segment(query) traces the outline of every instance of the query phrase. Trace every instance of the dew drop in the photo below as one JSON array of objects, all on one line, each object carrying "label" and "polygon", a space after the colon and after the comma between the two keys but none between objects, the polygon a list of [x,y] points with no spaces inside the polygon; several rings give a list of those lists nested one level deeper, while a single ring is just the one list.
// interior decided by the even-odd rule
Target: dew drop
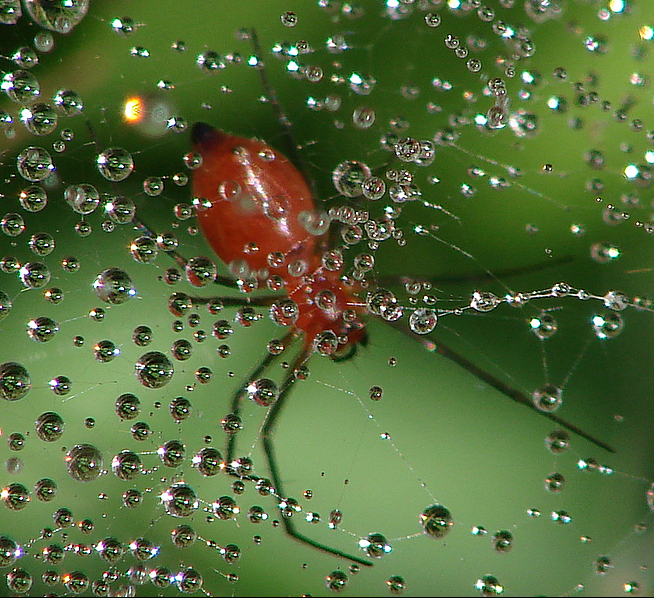
[{"label": "dew drop", "polygon": [[151,351],[141,356],[135,365],[135,373],[138,379],[145,387],[157,389],[162,387],[169,383],[174,373],[173,365],[169,358],[159,351]]},{"label": "dew drop", "polygon": [[555,454],[559,454],[567,450],[570,446],[570,438],[568,433],[563,430],[556,430],[547,436],[546,441],[546,446],[551,453]]},{"label": "dew drop", "polygon": [[31,380],[28,372],[21,364],[14,362],[6,362],[0,366],[0,396],[7,401],[16,401],[24,398],[31,388]]},{"label": "dew drop", "polygon": [[550,314],[546,312],[542,312],[537,316],[533,317],[529,322],[530,327],[535,336],[542,340],[550,339],[558,330],[558,325],[556,319]]},{"label": "dew drop", "polygon": [[428,308],[418,308],[412,312],[409,318],[409,326],[414,333],[423,335],[428,334],[434,330],[438,322],[438,319],[436,311]]},{"label": "dew drop", "polygon": [[439,504],[434,504],[423,511],[420,516],[420,524],[425,534],[434,538],[441,538],[447,535],[453,526],[453,520],[449,509]]},{"label": "dew drop", "polygon": [[34,213],[38,212],[45,208],[48,202],[47,192],[41,187],[37,185],[32,185],[21,190],[19,194],[19,200],[21,205],[26,211]]},{"label": "dew drop", "polygon": [[103,473],[104,461],[102,454],[94,445],[88,444],[78,444],[68,451],[65,458],[68,474],[74,479],[81,482],[88,482],[96,479]]},{"label": "dew drop", "polygon": [[19,595],[27,593],[31,589],[33,582],[33,578],[26,570],[19,568],[15,568],[6,575],[7,588]]},{"label": "dew drop", "polygon": [[195,287],[204,287],[213,283],[217,275],[217,268],[213,261],[206,257],[200,256],[189,259],[185,268],[186,277],[189,283]]},{"label": "dew drop", "polygon": [[562,389],[550,383],[543,385],[535,390],[532,394],[532,400],[537,409],[544,412],[549,413],[557,411],[561,406],[563,402]]},{"label": "dew drop", "polygon": [[184,462],[186,450],[184,444],[177,440],[169,440],[156,450],[162,462],[165,466],[173,468],[179,466]]},{"label": "dew drop", "polygon": [[485,597],[492,597],[502,595],[504,591],[504,587],[500,584],[498,579],[494,576],[489,574],[483,576],[476,582],[474,587],[478,590],[481,595]]},{"label": "dew drop", "polygon": [[178,590],[185,594],[190,594],[201,590],[203,585],[203,579],[200,573],[196,570],[194,568],[188,567],[175,576],[175,580]]},{"label": "dew drop", "polygon": [[556,493],[560,492],[563,490],[566,481],[564,476],[559,473],[552,473],[546,477],[545,482],[545,489],[551,492]]},{"label": "dew drop", "polygon": [[5,507],[12,511],[18,511],[23,509],[27,506],[31,499],[30,493],[26,486],[20,483],[11,483],[0,491],[1,497]]},{"label": "dew drop", "polygon": [[17,168],[22,177],[28,181],[33,182],[38,182],[47,179],[55,169],[51,156],[47,151],[39,147],[30,146],[22,151],[17,158]]},{"label": "dew drop", "polygon": [[332,173],[332,181],[337,191],[346,197],[354,198],[363,194],[362,184],[371,177],[371,170],[366,164],[358,161],[346,161],[339,164]]},{"label": "dew drop", "polygon": [[41,478],[35,483],[34,492],[38,500],[42,502],[50,502],[56,497],[58,490],[57,484],[51,478]]},{"label": "dew drop", "polygon": [[56,129],[58,121],[58,116],[54,109],[51,105],[43,103],[37,103],[21,109],[20,114],[20,119],[23,123],[28,131],[36,136],[45,136],[50,134]]},{"label": "dew drop", "polygon": [[134,452],[128,450],[124,450],[113,457],[111,465],[113,474],[121,480],[132,480],[139,476],[142,472],[142,466],[140,457]]},{"label": "dew drop", "polygon": [[208,477],[215,475],[223,471],[225,467],[225,463],[220,452],[216,449],[212,447],[203,447],[193,458],[193,464],[203,476]]},{"label": "dew drop", "polygon": [[272,380],[265,378],[261,378],[249,383],[246,389],[248,398],[257,404],[261,406],[267,407],[273,404],[279,397],[279,389],[276,383]]},{"label": "dew drop", "polygon": [[383,535],[379,533],[372,533],[359,541],[359,545],[364,552],[371,558],[379,558],[391,552],[392,548]]},{"label": "dew drop", "polygon": [[64,197],[66,201],[75,212],[83,215],[87,215],[93,212],[98,206],[100,202],[100,195],[96,188],[88,184],[77,184],[68,186],[64,192]]},{"label": "dew drop", "polygon": [[47,317],[38,317],[31,320],[27,323],[27,330],[29,337],[38,342],[47,342],[53,339],[59,331],[59,326],[55,321]]},{"label": "dew drop", "polygon": [[118,305],[125,302],[136,294],[132,281],[128,273],[121,269],[117,268],[109,268],[98,274],[93,283],[93,287],[98,297],[103,301],[112,305]]},{"label": "dew drop", "polygon": [[24,3],[26,9],[33,21],[45,29],[62,34],[69,34],[75,26],[81,22],[87,13],[89,5],[89,0],[75,0],[75,2],[56,3],[48,2],[42,2],[34,0],[29,0]]},{"label": "dew drop", "polygon": [[192,515],[199,507],[199,501],[195,492],[192,487],[184,483],[177,483],[170,486],[162,493],[160,498],[167,514],[176,517],[187,517]]},{"label": "dew drop", "polygon": [[337,570],[333,570],[330,574],[326,576],[326,585],[329,590],[335,592],[341,592],[345,590],[347,586],[348,582],[348,577],[343,571]]},{"label": "dew drop", "polygon": [[5,74],[0,84],[0,89],[2,89],[12,101],[22,104],[29,104],[37,99],[40,94],[40,84],[36,77],[31,73],[25,70],[17,70]]},{"label": "dew drop", "polygon": [[505,530],[501,530],[496,532],[492,538],[493,546],[496,552],[501,553],[507,553],[512,549],[513,545],[513,535],[509,531]]},{"label": "dew drop", "polygon": [[7,535],[0,535],[0,567],[3,568],[9,567],[15,563],[17,559],[23,555],[23,548]]},{"label": "dew drop", "polygon": [[597,337],[602,340],[612,339],[620,335],[624,328],[624,321],[622,317],[618,312],[613,311],[607,313],[594,315],[591,319],[591,324],[593,331]]},{"label": "dew drop", "polygon": [[130,153],[122,148],[110,148],[103,151],[97,156],[96,161],[97,166],[100,173],[104,178],[111,182],[119,182],[126,179],[130,175],[134,168],[134,162]]},{"label": "dew drop", "polygon": [[95,549],[102,560],[110,564],[114,564],[120,561],[123,555],[125,549],[121,542],[114,537],[107,537],[100,541],[95,545]]},{"label": "dew drop", "polygon": [[174,546],[178,548],[187,548],[193,545],[197,538],[197,534],[192,526],[185,524],[181,524],[173,529],[171,533],[171,540]]}]

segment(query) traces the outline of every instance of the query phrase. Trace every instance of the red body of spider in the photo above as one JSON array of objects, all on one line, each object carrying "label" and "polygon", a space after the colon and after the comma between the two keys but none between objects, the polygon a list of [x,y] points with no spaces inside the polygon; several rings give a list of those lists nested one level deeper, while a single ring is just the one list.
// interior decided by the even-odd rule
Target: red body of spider
[{"label": "red body of spider", "polygon": [[324,237],[320,228],[312,231],[312,219],[316,214],[313,197],[305,179],[295,166],[283,155],[262,142],[228,134],[203,123],[195,123],[192,132],[193,149],[202,156],[202,165],[193,172],[193,193],[196,200],[196,213],[201,230],[210,245],[236,278],[266,280],[273,276],[283,283],[288,301],[276,302],[271,309],[271,317],[279,324],[294,327],[304,334],[306,350],[312,346],[320,353],[335,357],[345,355],[366,338],[360,317],[361,305],[342,282],[340,269],[328,269],[323,263]]}]

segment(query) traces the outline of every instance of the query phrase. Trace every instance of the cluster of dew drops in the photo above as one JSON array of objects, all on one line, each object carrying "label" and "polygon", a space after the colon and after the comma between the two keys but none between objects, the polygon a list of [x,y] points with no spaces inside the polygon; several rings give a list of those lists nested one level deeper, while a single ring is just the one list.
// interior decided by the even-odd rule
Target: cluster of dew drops
[{"label": "cluster of dew drops", "polygon": [[[404,245],[403,232],[394,224],[405,201],[421,201],[422,193],[408,168],[388,169],[384,178],[373,175],[370,167],[361,161],[344,161],[332,173],[333,184],[341,196],[379,201],[387,195],[391,201],[382,219],[371,219],[366,211],[345,206],[307,217],[304,225],[311,234],[322,235],[333,221],[340,222],[343,245],[350,248],[366,238],[368,249],[354,257],[354,266],[345,276],[365,288],[365,277],[375,266],[374,251],[389,238]],[[430,334],[444,315],[460,315],[469,310],[488,313],[502,304],[520,306],[534,299],[570,297],[599,300],[609,311],[592,316],[591,324],[598,339],[615,338],[625,326],[620,314],[628,307],[648,307],[613,290],[600,297],[561,282],[550,288],[498,297],[488,292],[476,291],[468,303],[456,308],[437,309],[428,282],[411,281],[406,287],[412,298],[408,325],[415,334]],[[38,54],[24,46],[12,58],[19,68],[3,76],[2,89],[11,100],[22,106],[19,118],[29,132],[40,138],[58,129],[59,119],[82,114],[84,102],[73,89],[57,89],[50,103],[41,100],[39,80],[28,70],[38,63]],[[90,184],[76,184],[64,189],[64,199],[82,219],[75,227],[81,237],[92,233],[84,218],[102,205],[108,217],[102,228],[133,222],[137,210],[129,198],[103,194]],[[41,186],[56,170],[52,155],[41,147],[29,146],[17,156],[17,171],[31,185],[20,191],[19,202],[26,212],[38,212],[47,205],[47,194]],[[0,265],[4,272],[17,274],[25,289],[43,289],[47,301],[58,304],[63,298],[62,290],[49,286],[51,275],[48,267],[37,260],[23,264],[6,255]],[[202,587],[202,576],[192,566],[176,574],[163,567],[148,568],[137,564],[127,574],[136,584],[147,578],[159,589],[175,583],[184,594]],[[390,134],[383,137],[381,146],[407,165],[429,166],[437,153],[433,142]],[[104,454],[92,444],[78,444],[65,454],[67,472],[74,480],[89,481],[105,473]],[[29,15],[46,29],[67,33],[85,16],[89,2],[78,1],[65,15],[45,3],[25,2]],[[141,537],[127,547],[110,536],[90,547],[79,544],[73,548],[80,552],[95,550],[109,565],[118,563],[128,548],[140,563],[155,557],[161,548]],[[100,300],[110,305],[122,304],[137,293],[127,272],[111,267],[98,274],[93,287]],[[173,362],[160,351],[147,351],[135,364],[137,378],[147,388],[161,388],[172,378]],[[29,373],[21,364],[10,362],[0,365],[0,395],[9,402],[23,399],[32,387]],[[188,517],[201,503],[191,486],[177,481],[160,494],[165,511],[173,517]],[[108,181],[118,182],[127,178],[135,168],[131,154],[122,148],[108,148],[98,154],[95,164]],[[152,262],[160,251],[174,251],[179,243],[172,233],[141,236],[129,248],[137,262]],[[407,310],[390,290],[377,289],[367,294],[366,306],[370,315],[397,322]],[[500,128],[507,123],[509,105],[504,80],[495,77],[487,84],[494,101],[485,118],[488,128]],[[91,583],[82,571],[62,576],[51,570],[42,577],[49,586],[60,582],[74,594],[91,586],[95,595],[102,596],[112,577]],[[438,503],[425,509],[419,519],[426,535],[442,539],[454,524],[450,511]],[[144,470],[139,454],[123,450],[111,459],[111,471],[121,480],[132,480]],[[36,436],[47,443],[60,439],[66,424],[56,412],[44,412],[35,421]],[[226,469],[220,452],[207,446],[192,457],[193,464],[206,477]],[[26,333],[37,342],[46,343],[59,333],[59,324],[47,316],[29,320]],[[532,393],[535,406],[551,413],[562,404],[562,390],[548,383]],[[31,491],[18,482],[3,490],[2,501],[11,511],[23,509],[31,500]],[[0,536],[0,567],[12,567],[32,543],[22,546],[7,536]],[[187,278],[207,285],[215,275],[215,264],[194,257],[187,267]],[[360,547],[370,558],[379,558],[392,550],[383,534],[373,533],[360,540]],[[528,324],[541,341],[550,338],[559,328],[551,312],[543,311]],[[173,468],[185,460],[185,447],[178,441],[167,441],[157,452],[163,464]],[[116,399],[116,414],[123,420],[136,419],[141,410],[139,398],[129,392]],[[54,237],[44,232],[32,236],[28,244],[35,255],[43,258],[54,250]],[[24,594],[32,584],[29,572],[16,567],[6,576],[11,591]],[[1,220],[0,227],[5,236],[16,237],[25,231],[25,222],[19,213],[8,213]],[[444,44],[466,62],[469,72],[479,72],[482,65],[450,34]],[[251,384],[250,399],[268,406],[277,392],[262,380]],[[239,512],[234,500],[228,496],[219,498],[210,509],[220,519],[231,519]],[[45,477],[35,483],[34,494],[39,501],[51,502],[57,494],[57,483]],[[197,535],[190,525],[180,524],[171,533],[173,545],[185,547],[196,541]],[[351,114],[354,125],[363,129],[373,126],[376,116],[373,109],[362,105]],[[120,353],[112,341],[99,341],[93,349],[98,362],[109,362]],[[484,596],[502,593],[503,589],[496,577],[485,575],[475,585]],[[374,79],[352,75],[347,82],[356,93],[367,96],[375,85]],[[198,57],[197,64],[203,71],[223,68],[222,58],[208,51]],[[170,403],[171,414],[179,421],[188,416],[191,406],[187,399],[179,396]],[[62,507],[52,515],[57,530],[74,525],[73,513]],[[63,375],[50,380],[50,388],[58,397],[69,394],[72,382]],[[341,591],[347,584],[347,574],[337,569],[325,580],[330,590]],[[512,534],[504,529],[493,536],[494,548],[503,553],[511,548]],[[51,543],[43,552],[44,562],[55,565],[63,559],[63,548]],[[324,100],[309,99],[312,109],[338,110],[339,99],[332,95]],[[134,343],[145,348],[150,343],[153,332],[143,325],[133,332]],[[52,50],[53,36],[46,30],[35,37],[35,46],[41,53]],[[237,562],[241,550],[234,545],[216,546],[227,563]],[[567,448],[567,437],[560,430],[547,440],[553,453]],[[111,24],[122,36],[131,34],[138,24],[124,17]],[[132,509],[143,501],[142,493],[132,488],[123,494],[123,504]],[[183,314],[190,306],[182,294],[174,294],[169,304],[173,313]],[[322,261],[339,270],[345,262],[339,249],[326,253]],[[596,262],[616,258],[614,246],[594,246]],[[163,189],[162,180],[151,176],[143,184],[147,195],[159,195]],[[190,344],[181,340],[173,345],[173,356],[181,361],[190,355]],[[52,145],[55,152],[63,152],[73,136],[71,129],[61,129],[61,140]],[[145,439],[152,433],[145,422],[135,422],[131,429],[134,438]],[[319,66],[304,66],[301,73],[310,81],[318,81],[324,76]],[[0,291],[0,319],[10,314],[12,303],[9,295]],[[14,118],[2,110],[0,128],[11,138]],[[280,502],[283,517],[302,509],[291,498]],[[404,579],[393,575],[386,583],[393,594],[404,590]],[[339,35],[329,39],[328,48],[336,54],[348,46]],[[214,328],[214,337],[227,338],[231,324],[221,320]],[[253,505],[248,512],[250,522],[266,520],[266,511]],[[9,439],[10,449],[19,451],[26,439],[16,432]],[[294,27],[298,16],[289,11],[280,18],[285,27]],[[442,24],[438,13],[425,15],[426,26],[434,28]],[[79,269],[79,261],[71,256],[61,263],[71,273]],[[175,214],[182,220],[192,216],[190,207],[179,204]],[[227,417],[222,424],[226,431],[238,431],[240,423]],[[491,8],[479,7],[481,21],[494,21]],[[199,382],[208,381],[212,374],[206,367],[195,372]],[[170,127],[180,132],[186,128],[183,118],[174,118]],[[553,477],[547,481],[554,492],[562,488],[563,480]],[[77,525],[86,534],[95,528],[89,519]],[[258,484],[261,495],[275,494],[268,483]],[[103,319],[104,308],[96,308],[88,315],[97,320]],[[17,10],[2,22],[17,22],[21,5],[16,3]],[[185,160],[190,169],[200,166],[196,155]],[[167,273],[168,282],[176,282],[179,276],[172,267]],[[332,527],[339,524],[339,512],[329,515]],[[173,181],[183,186],[189,179],[182,173]],[[274,49],[279,55],[289,54],[289,48],[280,45]],[[371,388],[371,399],[381,398],[382,390]],[[134,55],[147,56],[147,49],[134,47]],[[528,40],[521,40],[524,56],[530,51]],[[415,307],[418,295],[424,291],[423,307]],[[610,563],[597,561],[598,569],[608,570]],[[310,512],[306,519],[316,522],[321,518]],[[482,536],[487,532],[478,526],[472,532]],[[298,44],[300,50],[309,53],[308,45]],[[560,512],[557,517],[565,523],[567,514]],[[245,311],[239,314],[244,323],[249,317]],[[76,336],[74,343],[83,345],[84,339]],[[279,266],[279,255],[269,259]],[[507,30],[494,22],[501,34]],[[219,304],[209,308],[218,314]],[[588,159],[597,163],[596,154]]]}]

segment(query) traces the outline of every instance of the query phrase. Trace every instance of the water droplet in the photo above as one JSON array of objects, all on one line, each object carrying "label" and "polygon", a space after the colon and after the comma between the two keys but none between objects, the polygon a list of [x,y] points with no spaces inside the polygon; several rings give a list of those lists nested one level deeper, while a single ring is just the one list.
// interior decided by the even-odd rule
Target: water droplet
[{"label": "water droplet", "polygon": [[47,478],[41,478],[35,483],[34,492],[38,500],[42,502],[50,502],[56,497],[58,489],[57,485],[54,480]]},{"label": "water droplet", "polygon": [[552,473],[546,477],[545,482],[545,489],[551,492],[556,493],[560,492],[563,490],[566,481],[564,476],[559,473]]},{"label": "water droplet", "polygon": [[193,466],[197,468],[203,476],[209,477],[217,474],[224,470],[225,466],[225,463],[220,452],[216,449],[212,447],[204,447],[192,458]]},{"label": "water droplet", "polygon": [[352,115],[352,119],[354,126],[360,129],[367,129],[371,127],[374,123],[376,119],[376,115],[375,111],[371,108],[366,106],[362,106],[355,109]]},{"label": "water droplet", "polygon": [[136,508],[142,504],[142,493],[135,489],[129,489],[123,493],[122,497],[122,501],[123,505],[127,508]]},{"label": "water droplet", "polygon": [[100,541],[94,546],[101,559],[107,563],[114,564],[120,561],[123,555],[125,549],[121,542],[114,537],[107,537]]},{"label": "water droplet", "polygon": [[142,472],[141,458],[135,453],[128,450],[124,450],[113,457],[111,465],[113,473],[121,480],[132,480],[139,476]]},{"label": "water droplet", "polygon": [[109,181],[114,182],[119,182],[126,179],[130,175],[134,168],[134,162],[130,153],[122,148],[109,148],[100,153],[95,160],[99,171],[102,176]]},{"label": "water droplet", "polygon": [[510,551],[513,546],[513,535],[509,531],[505,530],[501,530],[496,532],[492,538],[494,548],[496,552],[501,553],[506,553]]},{"label": "water droplet", "polygon": [[11,483],[0,491],[0,495],[4,504],[9,510],[16,511],[21,510],[27,506],[31,499],[29,490],[22,483]]},{"label": "water droplet", "polygon": [[93,287],[98,297],[103,301],[109,304],[118,305],[125,302],[136,294],[132,281],[128,273],[123,270],[116,268],[109,268],[99,273],[93,283]]},{"label": "water droplet", "polygon": [[326,576],[326,585],[329,590],[335,592],[341,592],[345,590],[347,586],[348,582],[348,576],[344,572],[339,570],[335,570]]},{"label": "water droplet", "polygon": [[40,211],[45,208],[48,202],[47,192],[41,187],[36,185],[32,185],[21,190],[19,194],[19,200],[21,205],[26,211],[34,213]]},{"label": "water droplet", "polygon": [[488,574],[483,576],[475,583],[475,587],[483,597],[492,597],[502,595],[505,589],[500,584],[498,579],[492,575]]},{"label": "water droplet", "polygon": [[438,319],[436,311],[428,308],[418,308],[412,312],[409,318],[409,326],[414,333],[423,335],[428,334],[434,330],[438,322]]},{"label": "water droplet", "polygon": [[38,342],[47,342],[53,339],[59,331],[59,326],[55,321],[47,317],[39,317],[31,320],[27,323],[27,330],[29,337]]},{"label": "water droplet", "polygon": [[532,394],[532,401],[538,410],[548,413],[556,412],[561,406],[563,402],[562,389],[550,383],[543,385],[535,390]]},{"label": "water droplet", "polygon": [[499,298],[491,292],[475,291],[470,302],[470,306],[477,311],[482,312],[489,312],[496,308],[501,302]]},{"label": "water droplet", "polygon": [[613,567],[612,563],[610,558],[606,556],[602,556],[597,559],[595,566],[595,572],[600,575],[604,575],[610,571]]},{"label": "water droplet", "polygon": [[168,357],[162,353],[157,351],[151,351],[141,356],[135,365],[135,373],[140,382],[146,387],[156,389],[161,388],[169,383],[174,373],[173,364]]},{"label": "water droplet", "polygon": [[425,534],[434,538],[441,538],[447,535],[453,526],[453,520],[450,511],[442,505],[436,504],[425,509],[420,516],[420,524]]},{"label": "water droplet", "polygon": [[277,399],[279,395],[279,390],[277,384],[272,380],[265,378],[261,378],[249,383],[246,389],[248,398],[257,404],[261,406],[267,407],[273,404]]},{"label": "water droplet", "polygon": [[332,330],[325,330],[316,335],[313,340],[313,345],[314,351],[323,356],[329,356],[334,355],[338,348],[338,337]]},{"label": "water droplet", "polygon": [[298,18],[296,14],[291,11],[287,11],[280,16],[282,24],[286,27],[292,27],[296,26],[298,22]]},{"label": "water droplet", "polygon": [[174,545],[179,548],[187,548],[193,545],[197,538],[197,534],[193,528],[193,527],[187,524],[181,524],[173,529],[171,533],[171,540]]},{"label": "water droplet", "polygon": [[102,454],[94,445],[88,444],[78,444],[68,451],[65,458],[67,470],[70,476],[74,479],[81,482],[88,482],[96,479],[103,473],[104,461]]},{"label": "water droplet", "polygon": [[552,315],[547,312],[542,312],[537,316],[533,317],[529,322],[530,327],[532,331],[539,339],[544,340],[551,338],[558,330],[558,325],[556,320]]},{"label": "water droplet", "polygon": [[0,230],[6,235],[10,237],[15,237],[23,233],[25,229],[25,222],[21,215],[16,213],[6,213],[0,221]]},{"label": "water droplet", "polygon": [[[183,483],[177,483],[168,487],[161,495],[160,499],[167,513],[174,517],[187,517],[193,514],[199,507],[199,501],[195,492],[191,486]],[[175,544],[175,539],[172,540]]]},{"label": "water droplet", "polygon": [[200,70],[206,73],[212,74],[226,67],[225,63],[222,57],[216,52],[212,50],[208,50],[196,56],[196,64]]},{"label": "water droplet", "polygon": [[184,462],[186,450],[184,444],[177,440],[169,440],[156,450],[163,464],[172,468],[177,467]]},{"label": "water droplet", "polygon": [[286,298],[275,302],[271,305],[269,314],[273,322],[280,326],[290,326],[294,324],[300,315],[299,307],[292,299]]},{"label": "water droplet", "polygon": [[39,147],[30,146],[22,151],[17,158],[17,168],[22,177],[31,182],[38,182],[47,179],[55,169],[51,156],[47,151]]},{"label": "water droplet", "polygon": [[0,396],[7,401],[14,401],[22,399],[27,394],[31,387],[31,380],[28,372],[21,364],[14,362],[6,362],[0,366]]},{"label": "water droplet", "polygon": [[12,591],[19,595],[27,593],[33,585],[33,578],[26,570],[19,568],[15,568],[7,574],[6,579],[8,588]]},{"label": "water droplet", "polygon": [[353,198],[362,195],[364,182],[371,177],[371,171],[367,164],[357,161],[346,161],[339,164],[332,173],[332,180],[335,187],[338,192],[347,197]]},{"label": "water droplet", "polygon": [[620,313],[614,311],[606,313],[594,315],[591,319],[591,325],[596,337],[602,340],[611,339],[620,335],[624,328],[624,321]]},{"label": "water droplet", "polygon": [[23,104],[28,104],[35,101],[40,96],[40,84],[36,77],[30,72],[23,70],[17,70],[5,74],[0,84],[0,89],[2,89],[12,101]]},{"label": "water droplet", "polygon": [[204,287],[213,283],[217,275],[217,268],[213,261],[206,257],[200,256],[189,259],[185,268],[186,277],[190,284],[196,287]]},{"label": "water droplet", "polygon": [[0,535],[0,567],[5,568],[14,564],[18,558],[20,558],[23,554],[23,548],[7,535]]},{"label": "water droplet", "polygon": [[194,593],[202,589],[203,579],[200,573],[196,570],[190,567],[188,567],[175,576],[175,582],[180,592],[187,594]]},{"label": "water droplet", "polygon": [[372,533],[359,541],[359,545],[368,556],[372,558],[379,558],[391,552],[392,548],[383,535],[379,533]]},{"label": "water droplet", "polygon": [[628,296],[623,293],[619,291],[612,290],[607,292],[603,298],[604,305],[608,308],[617,311],[624,311],[630,305],[630,301]]},{"label": "water droplet", "polygon": [[215,515],[222,520],[229,520],[234,518],[238,514],[240,510],[234,499],[229,496],[223,496],[213,503],[212,508]]},{"label": "water droplet", "polygon": [[563,430],[556,430],[546,437],[546,445],[549,451],[555,454],[559,454],[567,450],[570,446],[570,438],[568,433]]},{"label": "water droplet", "polygon": [[405,581],[403,577],[398,575],[393,575],[385,582],[391,594],[396,595],[401,595],[404,591],[406,587]]},{"label": "water droplet", "polygon": [[20,114],[20,119],[23,123],[28,131],[36,136],[45,136],[50,134],[57,128],[58,118],[56,111],[51,105],[43,103],[37,103],[21,109]]}]

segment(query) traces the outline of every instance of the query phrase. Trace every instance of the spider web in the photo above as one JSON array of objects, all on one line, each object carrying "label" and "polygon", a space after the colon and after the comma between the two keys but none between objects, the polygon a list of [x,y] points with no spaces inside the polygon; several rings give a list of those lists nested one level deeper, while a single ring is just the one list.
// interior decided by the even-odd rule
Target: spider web
[{"label": "spider web", "polygon": [[[650,129],[648,82],[651,31],[643,7],[609,3],[554,7],[548,3],[497,3],[492,18],[471,3],[254,3],[251,9],[230,1],[217,9],[191,2],[178,3],[176,18],[149,3],[94,5],[68,36],[55,35],[55,45],[30,72],[38,79],[45,104],[60,89],[74,89],[84,101],[83,116],[59,116],[58,128],[47,136],[32,135],[18,119],[24,102],[0,101],[15,124],[5,126],[1,162],[5,211],[22,217],[25,231],[12,237],[16,218],[3,219],[1,288],[12,304],[2,323],[1,363],[18,363],[28,370],[32,387],[23,399],[2,403],[2,435],[23,434],[24,448],[3,444],[3,550],[19,544],[25,556],[2,555],[9,591],[19,592],[31,575],[30,595],[84,589],[95,595],[171,595],[201,591],[208,595],[328,594],[340,588],[350,595],[411,595],[473,595],[503,591],[515,595],[652,593],[652,445],[649,288],[651,273]],[[162,249],[153,261],[133,259],[131,244],[145,232],[102,206],[86,217],[72,211],[63,190],[82,183],[128,198],[151,233],[174,233],[180,257],[212,256],[192,217],[185,124],[203,120],[239,135],[258,136],[284,152],[287,144],[255,70],[247,64],[252,46],[233,32],[255,26],[261,38],[267,74],[289,119],[298,153],[326,209],[351,206],[393,226],[396,233],[377,243],[367,235],[344,250],[348,273],[362,282],[361,301],[381,286],[394,292],[406,335],[375,314],[368,318],[370,341],[350,362],[311,357],[308,378],[297,382],[276,426],[275,447],[285,492],[302,506],[293,516],[298,531],[327,546],[368,559],[358,542],[372,533],[382,534],[393,549],[367,568],[313,549],[284,535],[277,500],[223,473],[203,477],[192,457],[210,445],[224,454],[223,420],[233,394],[264,356],[269,342],[286,334],[255,307],[261,317],[247,327],[235,322],[236,306],[212,314],[203,304],[173,316],[167,304],[173,293],[243,299],[239,291],[193,287],[185,280],[169,285],[174,262]],[[560,416],[615,449],[614,455],[571,433],[569,449],[557,455],[547,449],[545,439],[560,426],[508,398],[436,351],[442,343],[526,397],[547,383],[562,389]],[[365,163],[389,188],[381,200],[342,197],[334,188],[332,173],[346,159]],[[259,435],[266,409],[249,402],[243,409],[236,456],[251,458],[256,475],[269,477]],[[16,168],[18,154],[30,145],[48,149],[57,168],[54,180],[27,183]],[[92,286],[98,275],[111,267],[128,272],[137,294],[122,305],[104,302]],[[162,389],[146,388],[134,375],[134,365],[150,350],[170,358],[176,372]],[[98,449],[108,473],[82,483],[67,472],[65,456],[82,443]],[[18,70],[9,58],[45,30],[26,16],[3,28],[4,71]],[[95,168],[99,149],[126,148],[136,168],[124,182],[111,184]],[[450,509],[454,526],[443,538],[427,537],[420,525],[420,513],[436,503]],[[407,138],[435,142],[433,163],[401,162],[393,144]],[[52,280],[41,289],[27,289],[7,258],[46,264]],[[186,483],[200,502],[189,516],[173,517],[165,508],[165,493]],[[434,333],[422,337],[408,330],[409,315],[420,307],[437,309],[440,319]],[[125,449],[139,455],[143,472],[127,481],[112,474],[112,459]],[[66,425],[62,436],[48,443],[37,436],[34,422],[45,412],[56,412]],[[408,171],[415,195],[403,204],[392,200],[390,169]],[[510,103],[500,128],[488,127],[489,108],[506,105],[488,86],[493,78],[502,78]],[[53,319],[60,329],[48,342],[33,342],[25,325],[39,316]],[[28,211],[17,199],[30,184],[43,185],[50,200],[43,211]],[[125,392],[139,396],[141,412],[133,419],[119,419],[114,403]],[[157,451],[172,439],[186,447],[179,466],[167,467]],[[55,480],[59,491],[50,503],[38,499],[33,485],[43,477]],[[55,238],[55,250],[38,256],[27,242],[41,231]],[[170,540],[172,530],[190,524],[198,538],[184,549]],[[127,124],[121,112],[128,98],[141,98],[143,119]],[[499,304],[487,312],[470,306],[474,291],[493,293]],[[176,423],[168,406],[177,396],[189,399],[191,416]],[[116,538],[125,552],[112,563],[100,556],[105,539]],[[294,354],[290,350],[264,375],[280,383]],[[176,578],[168,589],[154,587],[149,574],[159,566]],[[214,505],[228,495],[241,510],[222,520]],[[137,326],[149,326],[153,341],[145,348],[132,341]],[[70,393],[57,395],[49,382],[59,375],[70,378]],[[226,320],[234,332],[221,340],[211,334],[216,320]],[[610,291],[626,294],[626,310],[612,309]],[[59,305],[43,298],[47,288],[60,288],[65,298]],[[128,509],[122,495],[135,488],[143,503]],[[115,355],[100,362],[101,341],[112,341]],[[363,254],[375,257],[369,272],[354,267]],[[72,510],[71,526],[52,517],[61,508]],[[340,510],[344,520],[332,530],[328,523],[331,511]],[[261,507],[268,518],[253,524],[251,507]],[[80,220],[93,227],[88,237],[74,232]],[[41,577],[48,570],[61,576],[51,587]],[[290,10],[298,19],[292,28],[279,18]],[[144,441],[132,428],[139,421],[148,425]],[[32,500],[20,510],[21,487],[26,487]],[[572,290],[556,295],[550,291],[564,281]],[[381,388],[381,400],[370,398],[373,386]]]}]

